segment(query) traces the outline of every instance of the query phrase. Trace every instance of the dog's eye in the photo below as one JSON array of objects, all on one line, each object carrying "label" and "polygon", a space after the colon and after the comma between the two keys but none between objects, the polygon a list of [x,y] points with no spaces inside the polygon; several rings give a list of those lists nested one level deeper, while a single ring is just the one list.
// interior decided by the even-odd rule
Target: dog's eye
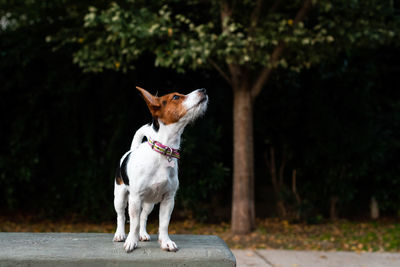
[{"label": "dog's eye", "polygon": [[175,100],[177,100],[181,97],[178,95],[174,95],[172,99]]}]

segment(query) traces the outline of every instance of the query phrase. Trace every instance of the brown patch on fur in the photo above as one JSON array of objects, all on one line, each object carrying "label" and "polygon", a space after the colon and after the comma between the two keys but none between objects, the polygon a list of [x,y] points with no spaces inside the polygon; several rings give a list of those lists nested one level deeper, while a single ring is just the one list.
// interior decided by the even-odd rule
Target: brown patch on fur
[{"label": "brown patch on fur", "polygon": [[[185,107],[183,106],[183,102],[186,98],[186,96],[178,93],[171,93],[160,97],[160,102],[162,103],[166,102],[166,104],[161,106],[160,109],[159,117],[158,118],[166,125],[177,122],[181,118],[185,115],[187,111]],[[176,96],[180,97],[178,99],[174,99],[175,95]]]},{"label": "brown patch on fur", "polygon": [[122,178],[118,176],[114,179],[116,179],[116,183],[119,185],[120,185],[124,184]]},{"label": "brown patch on fur", "polygon": [[171,124],[176,122],[185,115],[187,111],[185,107],[183,106],[183,102],[186,98],[186,96],[182,94],[176,93],[172,93],[159,97],[152,95],[144,89],[139,87],[136,87],[142,94],[147,105],[153,117],[160,119],[165,125]]}]

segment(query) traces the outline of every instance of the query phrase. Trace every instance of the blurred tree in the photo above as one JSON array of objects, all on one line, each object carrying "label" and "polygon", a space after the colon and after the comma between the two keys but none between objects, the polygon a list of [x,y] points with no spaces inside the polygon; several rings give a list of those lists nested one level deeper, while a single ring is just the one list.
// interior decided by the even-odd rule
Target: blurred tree
[{"label": "blurred tree", "polygon": [[[147,52],[155,56],[155,65],[174,69],[182,73],[187,68],[196,69],[204,67],[213,67],[231,86],[233,94],[234,147],[233,178],[232,230],[236,233],[248,233],[254,226],[255,215],[254,204],[253,117],[253,107],[255,100],[269,79],[273,70],[278,67],[298,72],[315,64],[336,56],[342,51],[347,52],[354,48],[389,43],[398,38],[398,16],[396,17],[393,1],[370,0],[366,1],[350,0],[342,0],[333,2],[326,0],[299,0],[287,2],[281,0],[267,1],[221,1],[213,0],[207,1],[193,0],[185,2],[174,0],[151,1],[133,0],[111,2],[109,8],[90,7],[84,21],[84,28],[66,41],[81,44],[81,48],[74,55],[74,61],[87,71],[97,72],[107,69],[127,71],[134,68],[136,59]],[[48,36],[48,42],[56,37]]]}]

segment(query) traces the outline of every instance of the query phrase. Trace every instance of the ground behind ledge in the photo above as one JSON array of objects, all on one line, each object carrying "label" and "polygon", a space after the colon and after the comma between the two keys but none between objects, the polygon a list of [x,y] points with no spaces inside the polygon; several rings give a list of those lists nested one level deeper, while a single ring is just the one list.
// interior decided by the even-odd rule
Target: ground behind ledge
[{"label": "ground behind ledge", "polygon": [[[212,224],[200,223],[193,220],[177,221],[171,221],[170,228],[170,234],[194,234],[217,235],[223,239],[231,249],[279,249],[302,250],[342,251],[365,252],[400,252],[400,221],[352,222],[344,220],[333,223],[326,223],[311,225],[303,223],[291,223],[285,220],[271,219],[257,220],[257,226],[255,231],[248,235],[235,235],[230,232],[230,227],[229,223]],[[92,223],[67,220],[36,220],[28,216],[13,218],[0,216],[0,232],[80,232],[113,233],[115,229],[115,224],[111,222]],[[150,222],[148,228],[149,234],[157,234],[157,222]]]}]

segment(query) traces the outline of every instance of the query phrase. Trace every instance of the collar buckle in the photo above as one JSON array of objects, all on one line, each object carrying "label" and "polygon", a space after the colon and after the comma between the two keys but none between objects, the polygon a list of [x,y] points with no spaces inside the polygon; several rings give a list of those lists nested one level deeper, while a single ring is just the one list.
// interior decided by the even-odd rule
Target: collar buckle
[{"label": "collar buckle", "polygon": [[151,146],[152,150],[153,150],[167,157],[168,162],[171,162],[173,157],[174,158],[180,159],[180,155],[179,150],[171,148],[172,147],[166,146],[157,141],[153,140],[150,138],[148,138],[148,144]]}]

